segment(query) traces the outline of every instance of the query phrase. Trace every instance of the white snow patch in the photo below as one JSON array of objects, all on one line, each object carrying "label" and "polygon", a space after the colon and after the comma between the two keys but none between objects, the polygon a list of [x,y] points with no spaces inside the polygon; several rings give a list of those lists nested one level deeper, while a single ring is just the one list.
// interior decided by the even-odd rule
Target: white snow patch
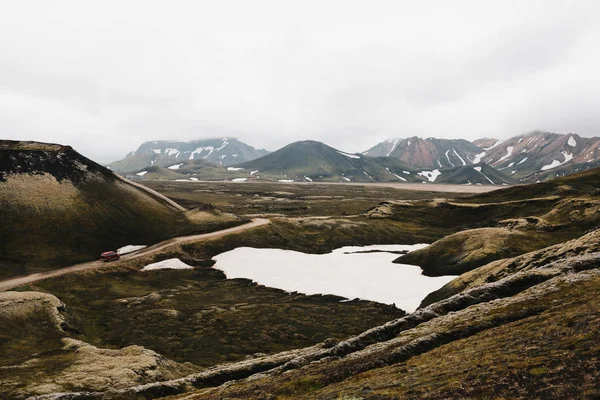
[{"label": "white snow patch", "polygon": [[245,168],[237,167],[227,167],[227,170],[230,171],[237,171],[242,170]]},{"label": "white snow patch", "polygon": [[408,171],[403,171],[405,170],[401,171],[405,174],[410,174],[410,172]]},{"label": "white snow patch", "polygon": [[473,164],[477,164],[481,162],[481,160],[486,154],[485,150],[484,152],[476,154],[473,159],[472,162]]},{"label": "white snow patch", "polygon": [[149,172],[147,171],[142,171],[140,172],[139,172],[135,175],[142,176],[143,176]]},{"label": "white snow patch", "polygon": [[283,180],[278,180],[278,182],[287,183],[291,183],[295,181],[292,179],[281,179]]},{"label": "white snow patch", "polygon": [[397,178],[401,180],[406,182],[407,180],[404,178],[396,174],[391,172],[388,167],[384,168],[391,174]]},{"label": "white snow patch", "polygon": [[[422,274],[421,267],[391,263],[399,256],[389,251],[412,251],[426,247],[425,243],[415,245],[378,245],[362,247],[342,247],[322,256],[278,249],[261,249],[240,247],[213,257],[216,262],[214,268],[222,270],[228,279],[243,278],[251,279],[259,284],[277,288],[291,292],[296,291],[307,294],[332,294],[352,299],[357,298],[395,305],[408,312],[414,311],[426,295],[452,280],[455,276],[428,277]],[[384,252],[358,253],[370,250],[381,250]],[[366,272],[371,278],[365,279]]]},{"label": "white snow patch", "polygon": [[192,177],[190,177],[190,180],[194,181],[198,181],[198,178]]},{"label": "white snow patch", "polygon": [[487,151],[492,149],[496,147],[505,141],[503,140],[498,140],[498,141],[494,143],[491,147],[485,148],[483,149]]},{"label": "white snow patch", "polygon": [[161,154],[161,149],[152,149],[152,151],[156,154]]},{"label": "white snow patch", "polygon": [[505,149],[507,150],[507,154],[500,158],[497,162],[498,163],[506,159],[511,156],[512,152],[514,148],[514,146],[509,146]]},{"label": "white snow patch", "polygon": [[181,152],[180,151],[176,149],[172,148],[167,148],[169,149],[165,149],[165,152],[169,155],[167,156],[177,155]]},{"label": "white snow patch", "polygon": [[441,172],[437,169],[436,169],[432,171],[423,171],[418,173],[418,175],[425,177],[431,182],[434,182],[439,175],[441,175]]},{"label": "white snow patch", "polygon": [[569,146],[574,147],[578,144],[577,143],[574,137],[572,136],[570,136],[567,143]]},{"label": "white snow patch", "polygon": [[343,179],[347,181],[348,181],[352,180],[344,176],[342,176]]},{"label": "white snow patch", "polygon": [[356,159],[360,159],[361,157],[357,155],[353,154],[349,154],[344,152],[338,151],[336,151],[340,154],[350,158]]},{"label": "white snow patch", "polygon": [[168,169],[175,170],[180,168],[183,163],[179,163],[181,164],[177,164],[169,166]]},{"label": "white snow patch", "polygon": [[558,160],[553,160],[551,164],[546,165],[541,168],[542,171],[552,169],[566,163],[572,159],[573,159],[573,155],[568,153],[564,151],[561,151],[561,152],[565,159],[562,163]]},{"label": "white snow patch", "polygon": [[528,158],[529,157],[526,157],[520,161],[519,162],[517,165],[519,165],[525,162]]},{"label": "white snow patch", "polygon": [[371,176],[366,172],[366,171],[362,170],[363,173],[372,180],[376,180]]},{"label": "white snow patch", "polygon": [[257,173],[258,172],[260,171],[258,170],[253,170],[255,171],[251,171],[250,174],[251,176]]},{"label": "white snow patch", "polygon": [[165,269],[193,269],[193,267],[184,263],[178,258],[173,258],[150,264],[143,267],[141,271],[147,271]]},{"label": "white snow patch", "polygon": [[390,155],[395,149],[399,141],[399,139],[396,139],[394,143],[394,144],[389,152],[388,152],[386,156],[390,156]]},{"label": "white snow patch", "polygon": [[121,255],[131,253],[142,249],[148,247],[145,245],[127,245],[117,249],[117,253]]},{"label": "white snow patch", "polygon": [[248,178],[236,178],[232,179],[232,182],[242,182],[247,181]]},{"label": "white snow patch", "polygon": [[312,182],[314,181],[310,178],[306,176],[303,177],[308,181]]},{"label": "white snow patch", "polygon": [[203,158],[206,159],[214,150],[215,149],[211,146],[206,146],[208,147],[199,147],[194,150],[190,155],[189,159],[194,159],[194,155],[203,153],[204,151],[208,151],[208,155],[207,153]]},{"label": "white snow patch", "polygon": [[466,163],[464,159],[459,155],[455,149],[453,149],[454,154],[460,159],[464,167],[465,164],[466,166]]},{"label": "white snow patch", "polygon": [[227,138],[223,138],[223,141],[221,146],[216,149],[216,151],[220,151],[221,150],[229,144],[229,142]]},{"label": "white snow patch", "polygon": [[[447,150],[445,153],[445,155],[448,161],[451,165],[453,168],[454,166],[454,165],[449,158],[449,154],[448,154],[450,150]],[[438,160],[438,164],[439,166],[439,162]]]},{"label": "white snow patch", "polygon": [[473,169],[477,171],[483,175],[491,184],[495,184],[489,177],[482,172],[482,168],[478,166],[479,167],[473,167]]}]

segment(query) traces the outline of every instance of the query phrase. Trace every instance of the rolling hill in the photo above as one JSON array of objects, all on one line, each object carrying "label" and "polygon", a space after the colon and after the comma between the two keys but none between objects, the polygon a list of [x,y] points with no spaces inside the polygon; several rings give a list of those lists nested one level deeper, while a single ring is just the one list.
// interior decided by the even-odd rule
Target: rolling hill
[{"label": "rolling hill", "polygon": [[218,165],[226,166],[252,160],[267,154],[268,150],[256,149],[234,138],[215,138],[190,141],[155,141],[145,142],[135,151],[128,154],[124,159],[110,164],[110,169],[120,173],[134,172],[153,166],[167,167],[188,160],[205,160]]},{"label": "rolling hill", "polygon": [[206,230],[211,226],[193,223],[183,208],[169,199],[140,185],[122,178],[106,168],[84,157],[68,146],[33,142],[0,141],[0,219],[3,223],[0,227],[0,277],[45,270],[97,258],[100,252],[130,244],[148,244],[181,234]]}]

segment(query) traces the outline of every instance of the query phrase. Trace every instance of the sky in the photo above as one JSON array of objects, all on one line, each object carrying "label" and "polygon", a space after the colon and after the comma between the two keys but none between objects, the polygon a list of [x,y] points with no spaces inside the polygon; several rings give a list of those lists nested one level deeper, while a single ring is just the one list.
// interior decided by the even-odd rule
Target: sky
[{"label": "sky", "polygon": [[226,136],[235,137],[255,147],[275,150],[293,141],[314,139],[348,152],[361,152],[387,138],[419,136],[473,140],[482,137],[504,138],[536,130],[600,136],[600,1],[377,1],[280,0],[274,1],[151,1],[85,1],[0,1],[0,139],[33,140],[67,144],[98,162],[118,160],[147,140],[186,140]]}]

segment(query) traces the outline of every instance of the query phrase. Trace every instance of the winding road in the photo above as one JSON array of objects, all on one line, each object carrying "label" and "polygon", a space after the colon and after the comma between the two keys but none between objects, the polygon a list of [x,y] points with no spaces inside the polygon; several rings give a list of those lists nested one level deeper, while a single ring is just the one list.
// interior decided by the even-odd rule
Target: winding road
[{"label": "winding road", "polygon": [[[270,220],[262,218],[257,218],[246,224],[209,233],[172,238],[135,252],[121,256],[121,260],[130,260],[157,252],[166,248],[172,245],[217,238],[230,234],[244,231],[269,224]],[[118,265],[121,261],[114,261],[108,264],[98,260],[79,264],[59,269],[17,277],[2,281],[0,281],[0,291],[6,291],[16,287],[49,278],[64,275],[68,273],[105,267],[109,265]]]}]

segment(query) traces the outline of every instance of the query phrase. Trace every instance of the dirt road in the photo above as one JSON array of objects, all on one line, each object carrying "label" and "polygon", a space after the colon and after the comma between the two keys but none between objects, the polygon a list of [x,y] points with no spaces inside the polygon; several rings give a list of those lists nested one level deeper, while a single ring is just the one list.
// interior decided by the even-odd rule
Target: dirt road
[{"label": "dirt road", "polygon": [[[218,238],[228,234],[240,232],[269,224],[270,220],[262,218],[257,218],[246,224],[218,231],[202,234],[172,238],[130,254],[123,255],[120,260],[130,260],[157,252],[175,244]],[[100,261],[92,261],[55,270],[28,275],[9,279],[0,282],[0,291],[6,291],[19,286],[52,277],[64,275],[73,272],[104,267],[108,265],[118,265],[119,261],[114,261],[108,264]]]}]

